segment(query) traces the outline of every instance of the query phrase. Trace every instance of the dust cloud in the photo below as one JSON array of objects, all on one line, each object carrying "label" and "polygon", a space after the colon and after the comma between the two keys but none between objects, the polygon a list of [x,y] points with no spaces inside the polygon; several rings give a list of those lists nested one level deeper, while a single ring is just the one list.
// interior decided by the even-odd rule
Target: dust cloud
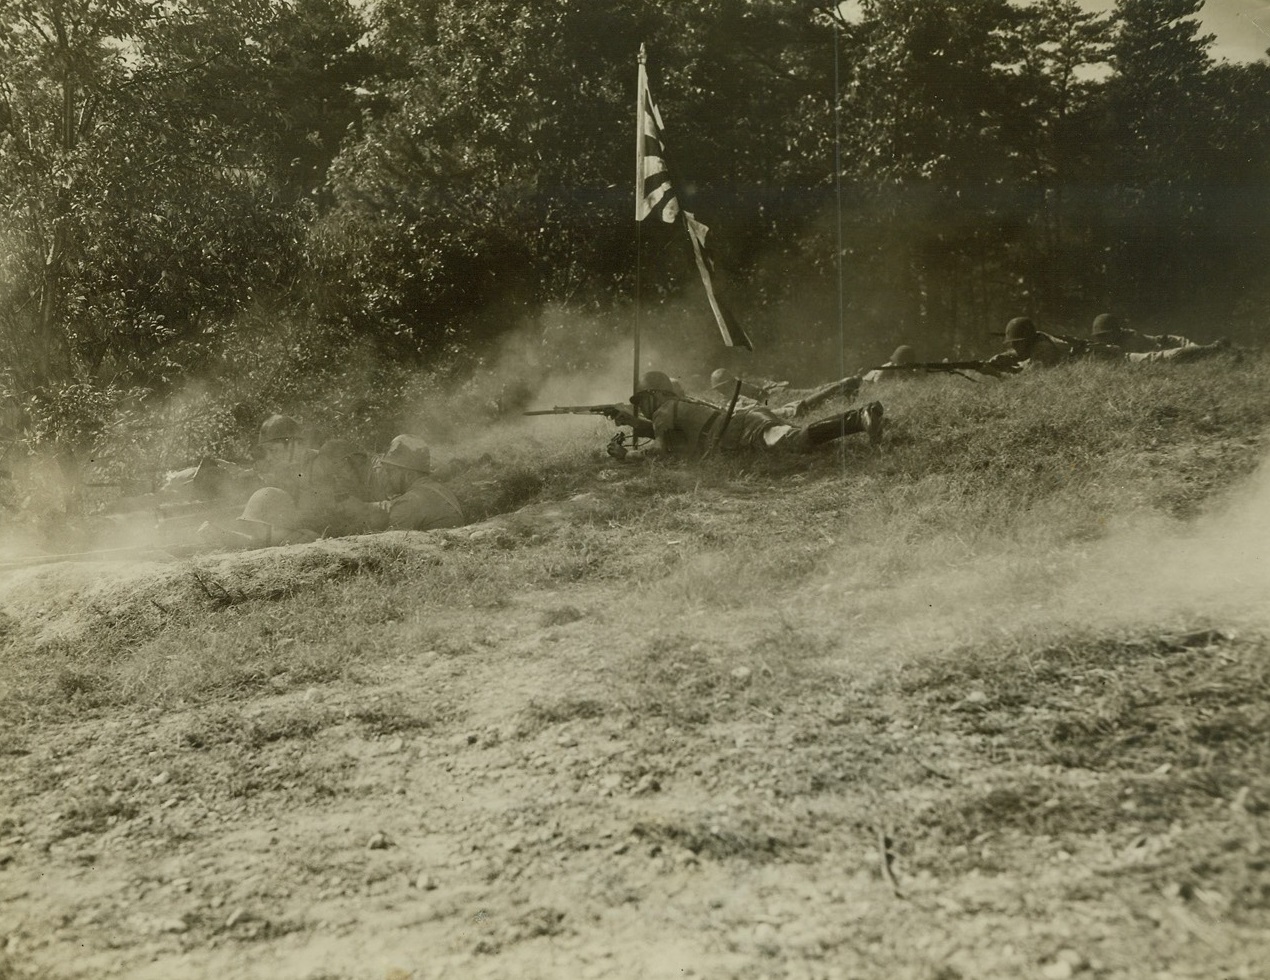
[{"label": "dust cloud", "polygon": [[[401,418],[402,431],[410,431],[432,442],[438,459],[502,452],[514,444],[554,443],[557,438],[613,429],[602,417],[585,415],[525,417],[523,411],[568,406],[626,404],[632,392],[634,370],[632,342],[634,312],[631,308],[594,315],[551,306],[531,322],[508,332],[478,357],[478,365],[469,377],[426,391],[411,399]],[[689,391],[702,389],[713,367],[686,338],[689,327],[686,316],[673,310],[644,314],[641,331],[640,372],[656,368],[682,379]]]},{"label": "dust cloud", "polygon": [[1248,481],[1227,498],[1223,506],[1182,527],[1129,527],[1109,537],[1090,554],[1081,579],[1069,586],[1062,597],[1094,622],[1165,621],[1179,617],[1202,617],[1219,627],[1228,624],[1257,628],[1270,626],[1270,460],[1264,460]]},{"label": "dust cloud", "polygon": [[1169,633],[1204,628],[1243,631],[1270,629],[1270,463],[1267,459],[1252,476],[1202,516],[1185,524],[1160,513],[1128,512],[1111,521],[1107,534],[1094,541],[1060,543],[1055,525],[966,539],[950,534],[912,544],[904,556],[862,548],[845,570],[840,564],[816,590],[809,613],[823,618],[828,603],[851,629],[860,656],[878,659],[1000,639],[1042,642],[1076,633],[1116,631]]}]

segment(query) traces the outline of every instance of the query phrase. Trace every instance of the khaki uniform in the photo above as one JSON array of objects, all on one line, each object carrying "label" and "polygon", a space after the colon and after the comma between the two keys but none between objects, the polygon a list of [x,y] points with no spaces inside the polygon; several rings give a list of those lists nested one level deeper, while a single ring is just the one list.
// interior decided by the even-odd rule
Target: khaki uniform
[{"label": "khaki uniform", "polygon": [[[745,402],[752,404],[766,405],[772,396],[788,387],[788,382],[775,382],[763,379],[741,380],[738,404]],[[711,396],[730,402],[736,387],[737,379],[733,378],[711,385]],[[675,393],[683,395],[682,385]]]},{"label": "khaki uniform", "polygon": [[437,483],[421,478],[413,483],[404,493],[390,499],[369,504],[368,517],[373,526],[369,530],[399,529],[420,531],[463,526],[467,521],[460,503],[448,489]]},{"label": "khaki uniform", "polygon": [[[1131,329],[1122,329],[1106,337],[1106,346],[1117,348],[1124,353],[1136,354],[1177,349],[1200,345],[1187,338],[1179,335],[1146,335]],[[1093,342],[1098,343],[1100,338],[1095,337]]]},{"label": "khaki uniform", "polygon": [[1203,359],[1227,349],[1226,344],[1218,343],[1199,345],[1193,343],[1175,348],[1142,352],[1128,352],[1123,355],[1132,364],[1167,362],[1183,363]]},{"label": "khaki uniform", "polygon": [[1007,372],[1036,370],[1051,367],[1071,359],[1073,355],[1071,346],[1060,338],[1038,331],[1028,356],[1022,357],[1011,349],[993,356],[985,363]]},{"label": "khaki uniform", "polygon": [[855,410],[809,426],[792,425],[773,410],[760,406],[738,408],[719,435],[727,409],[691,400],[672,398],[667,400],[653,413],[652,424],[654,438],[660,450],[676,456],[700,456],[714,448],[720,451],[767,451],[774,450],[803,452],[841,435],[867,431],[861,410]]},{"label": "khaki uniform", "polygon": [[[811,390],[801,398],[794,399],[777,406],[766,405],[766,397],[759,399],[745,394],[747,387],[743,382],[742,392],[737,398],[735,407],[737,412],[754,408],[764,408],[778,418],[788,420],[804,417],[817,408],[835,397],[853,397],[860,388],[861,378],[857,376],[851,376],[821,386]],[[726,401],[730,403],[732,392],[726,392]],[[711,390],[717,394],[722,392],[719,387]]]},{"label": "khaki uniform", "polygon": [[1022,370],[1054,366],[1072,357],[1072,349],[1070,345],[1058,338],[1042,332],[1038,332],[1037,338],[1028,357],[1019,363]]},{"label": "khaki uniform", "polygon": [[304,526],[314,528],[323,536],[338,536],[364,532],[366,523],[362,502],[374,499],[369,486],[369,468],[366,454],[342,440],[332,440],[320,450],[305,452],[290,487],[285,487],[296,501]]}]

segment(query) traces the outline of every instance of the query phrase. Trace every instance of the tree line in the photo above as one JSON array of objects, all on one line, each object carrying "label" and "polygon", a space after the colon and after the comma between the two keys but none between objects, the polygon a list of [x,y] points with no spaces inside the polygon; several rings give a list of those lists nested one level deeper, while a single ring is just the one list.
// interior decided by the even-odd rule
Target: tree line
[{"label": "tree line", "polygon": [[1118,0],[1108,15],[1089,14],[1074,0],[861,1],[852,9],[792,0],[373,0],[0,0],[0,390],[24,411],[29,441],[89,439],[114,414],[202,377],[276,403],[348,364],[426,366],[459,363],[551,303],[604,315],[633,301],[639,247],[643,304],[698,310],[702,331],[712,330],[685,242],[633,226],[634,55],[643,42],[682,201],[710,225],[720,285],[760,349],[814,362],[845,342],[862,362],[905,340],[936,355],[981,351],[1009,315],[1077,330],[1105,310],[1187,334],[1264,337],[1270,261],[1270,62],[1218,63],[1198,19],[1203,0]]}]

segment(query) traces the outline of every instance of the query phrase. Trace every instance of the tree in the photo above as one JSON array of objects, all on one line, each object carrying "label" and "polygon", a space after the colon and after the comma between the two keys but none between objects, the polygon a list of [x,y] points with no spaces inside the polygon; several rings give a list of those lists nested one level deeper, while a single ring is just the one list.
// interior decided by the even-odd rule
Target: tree
[{"label": "tree", "polygon": [[[729,226],[730,260],[758,254],[770,241],[771,213],[763,218],[755,199],[781,170],[800,84],[796,61],[780,45],[805,20],[777,2],[665,5],[598,0],[594,2],[493,0],[480,3],[439,1],[425,5],[386,3],[379,6],[371,48],[392,77],[376,94],[389,106],[341,156],[331,172],[335,208],[314,227],[313,257],[322,279],[340,284],[341,308],[368,330],[377,330],[406,350],[439,349],[459,336],[494,331],[550,297],[586,297],[602,301],[631,290],[635,243],[630,189],[635,53],[647,41],[658,100],[670,122],[673,158],[686,206],[701,199],[713,224]],[[691,258],[678,262],[690,282]],[[682,234],[666,247],[686,246]]]},{"label": "tree", "polygon": [[1108,273],[1121,303],[1150,310],[1158,300],[1168,304],[1197,288],[1191,263],[1203,204],[1201,187],[1211,133],[1206,76],[1212,64],[1208,51],[1214,36],[1202,34],[1198,16],[1204,0],[1118,0],[1112,14],[1116,33],[1109,53],[1113,72],[1106,85],[1106,208],[1110,254]]},{"label": "tree", "polygon": [[2,316],[12,357],[23,361],[8,368],[34,383],[66,372],[70,353],[66,337],[57,330],[64,311],[66,277],[84,215],[84,198],[92,181],[104,99],[126,76],[125,46],[154,19],[151,5],[140,0],[0,0],[0,109],[0,187],[8,203],[7,228],[11,250],[5,279],[10,285]]},{"label": "tree", "polygon": [[1101,266],[1101,242],[1095,236],[1102,199],[1089,190],[1096,169],[1099,147],[1096,139],[1102,104],[1097,73],[1106,64],[1111,36],[1109,18],[1085,11],[1076,0],[1043,0],[1024,11],[1019,37],[1020,111],[1012,117],[1018,129],[1007,138],[1020,152],[1024,179],[1034,187],[1032,231],[1020,273],[1035,286],[1038,307],[1052,316],[1066,317],[1082,313],[1099,288],[1087,272]]},{"label": "tree", "polygon": [[10,351],[8,370],[23,391],[66,379],[162,384],[183,367],[189,370],[215,320],[266,294],[287,289],[297,273],[303,213],[294,203],[320,183],[339,138],[356,117],[348,90],[363,60],[354,47],[360,24],[345,0],[306,0],[290,6],[263,0],[194,0],[160,5],[144,0],[0,0],[0,161],[0,188],[4,193],[6,292],[0,296],[0,325]]},{"label": "tree", "polygon": [[994,300],[986,286],[997,273],[1007,248],[1022,234],[1023,212],[1016,197],[1021,148],[1009,140],[1018,130],[1019,84],[1010,67],[1017,62],[1017,11],[1004,0],[982,0],[957,6],[901,0],[868,0],[862,23],[844,33],[844,62],[850,66],[843,98],[844,180],[851,196],[846,241],[861,257],[853,287],[869,330],[945,346],[979,341]]}]

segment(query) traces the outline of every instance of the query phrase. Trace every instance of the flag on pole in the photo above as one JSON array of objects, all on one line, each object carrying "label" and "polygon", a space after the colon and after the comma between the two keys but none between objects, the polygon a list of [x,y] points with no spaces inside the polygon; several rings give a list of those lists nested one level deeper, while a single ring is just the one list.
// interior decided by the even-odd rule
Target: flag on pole
[{"label": "flag on pole", "polygon": [[730,347],[742,347],[748,350],[753,350],[752,343],[741,326],[717,297],[714,289],[712,276],[713,264],[708,253],[705,240],[709,230],[707,226],[697,220],[692,213],[684,211],[683,215],[685,226],[692,244],[696,264],[704,285],[707,297],[725,344]]},{"label": "flag on pole", "polygon": [[748,336],[716,296],[713,283],[713,266],[705,244],[708,227],[680,208],[666,161],[663,121],[649,91],[643,46],[641,45],[638,69],[636,164],[636,221],[641,222],[654,214],[662,223],[671,224],[681,217],[692,245],[694,256],[709,303],[726,346],[753,349]]},{"label": "flag on pole", "polygon": [[664,223],[671,224],[678,218],[679,206],[671,182],[664,154],[663,126],[660,114],[650,95],[644,61],[644,50],[641,44],[638,74],[636,169],[636,222],[642,221],[654,213]]}]

